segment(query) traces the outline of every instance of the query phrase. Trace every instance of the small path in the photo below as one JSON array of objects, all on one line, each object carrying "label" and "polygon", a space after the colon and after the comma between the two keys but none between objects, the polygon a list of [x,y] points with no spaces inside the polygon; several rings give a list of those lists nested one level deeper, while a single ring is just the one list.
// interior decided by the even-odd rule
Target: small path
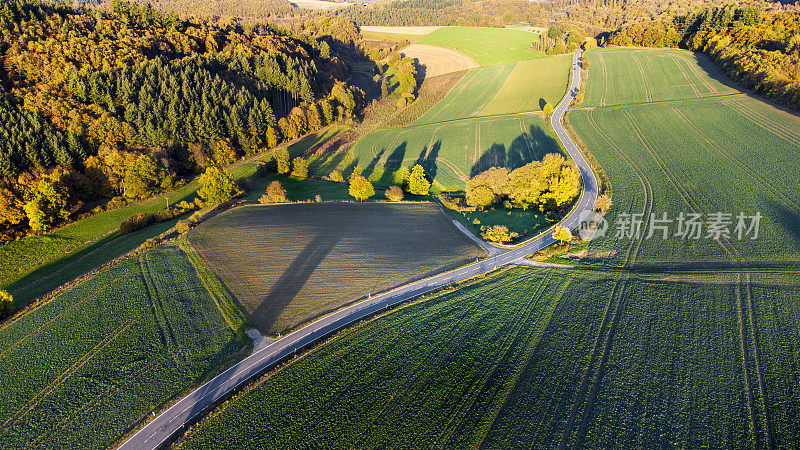
[{"label": "small path", "polygon": [[478,237],[469,230],[462,224],[457,220],[453,220],[454,225],[463,233],[472,240],[487,251],[490,256],[498,253],[502,250],[496,247],[495,247],[483,240]]},{"label": "small path", "polygon": [[[155,449],[230,392],[252,378],[261,374],[279,362],[350,324],[410,299],[455,283],[513,264],[529,265],[524,258],[557,242],[548,231],[511,249],[492,248],[489,257],[481,261],[402,286],[369,298],[321,318],[279,339],[267,339],[257,336],[252,354],[193,391],[148,423],[118,448],[124,449]],[[588,163],[565,131],[561,123],[564,114],[578,92],[580,83],[580,63],[581,49],[574,52],[570,89],[551,115],[551,123],[555,132],[581,173],[583,189],[577,205],[560,224],[571,229],[578,228],[581,213],[593,209],[597,196],[598,183],[595,175]]]}]

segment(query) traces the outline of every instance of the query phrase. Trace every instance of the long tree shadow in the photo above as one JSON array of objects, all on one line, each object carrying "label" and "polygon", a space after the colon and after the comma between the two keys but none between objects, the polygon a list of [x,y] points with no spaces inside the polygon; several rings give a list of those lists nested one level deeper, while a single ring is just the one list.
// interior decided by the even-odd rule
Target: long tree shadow
[{"label": "long tree shadow", "polygon": [[362,173],[365,177],[369,178],[375,171],[376,166],[380,161],[383,155],[386,151],[385,147],[376,155],[364,169]]},{"label": "long tree shadow", "polygon": [[263,324],[262,333],[269,330],[283,312],[297,296],[313,273],[325,258],[335,247],[341,236],[328,234],[319,234],[303,248],[283,274],[276,282],[269,293],[250,316],[251,322]]},{"label": "long tree shadow", "polygon": [[492,167],[503,167],[512,170],[525,165],[533,161],[540,161],[548,153],[560,152],[560,147],[557,141],[538,126],[530,125],[527,133],[522,133],[512,140],[511,144],[507,149],[503,143],[493,143],[479,158],[473,165],[470,171],[470,176],[474,176]]},{"label": "long tree shadow", "polygon": [[441,140],[436,140],[429,150],[427,147],[423,149],[415,163],[422,166],[426,175],[428,175],[430,179],[435,179],[437,172],[437,161],[441,148]]}]

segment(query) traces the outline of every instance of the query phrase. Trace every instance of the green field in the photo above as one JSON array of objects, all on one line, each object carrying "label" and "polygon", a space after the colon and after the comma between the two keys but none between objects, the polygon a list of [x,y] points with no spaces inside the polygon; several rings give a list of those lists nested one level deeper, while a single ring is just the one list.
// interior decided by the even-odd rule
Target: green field
[{"label": "green field", "polygon": [[539,35],[515,29],[471,27],[450,26],[440,28],[425,36],[417,42],[422,44],[435,45],[454,49],[471,57],[483,66],[487,66],[515,61],[542,58],[543,54],[530,49],[531,44],[538,39]]},{"label": "green field", "polygon": [[98,448],[110,446],[145,418],[216,370],[244,347],[221,316],[210,295],[181,251],[174,247],[161,247],[135,258],[128,259],[69,290],[0,329],[0,383],[3,387],[3,401],[0,405],[0,446],[7,448],[39,447]]},{"label": "green field", "polygon": [[[640,239],[615,239],[615,228],[603,239],[592,241],[589,252],[603,256],[601,263],[622,266],[656,266],[679,267],[746,264],[752,266],[796,266],[800,260],[800,182],[796,175],[800,170],[797,154],[800,150],[800,117],[782,111],[742,94],[680,100],[681,96],[676,90],[673,101],[600,108],[569,113],[569,119],[584,143],[597,159],[609,176],[614,190],[614,205],[608,217],[611,224],[620,223],[620,214],[633,213],[662,216],[665,211],[674,221],[680,212],[702,214],[706,219],[702,238],[695,240],[672,237],[664,241],[660,230],[647,240],[648,228],[643,226]],[[717,212],[734,214],[729,237],[718,240],[706,238],[708,215]],[[736,216],[740,211],[752,216],[759,211],[762,215],[758,239],[738,238],[735,232]],[[597,75],[598,67],[595,63],[591,67],[587,93],[603,79]],[[643,50],[627,50],[632,55],[647,59]],[[607,52],[619,58],[624,50],[612,50]],[[656,84],[656,79],[647,77],[648,83]],[[707,75],[704,82],[712,83],[713,79]],[[628,60],[628,69],[636,63]],[[678,231],[673,222],[671,232]]]},{"label": "green field", "polygon": [[199,252],[204,260],[236,297],[250,320],[265,334],[277,335],[365,296],[426,276],[445,267],[456,267],[482,257],[485,252],[459,231],[437,206],[429,203],[401,204],[379,203],[314,203],[267,206],[246,206],[227,211],[205,222],[189,233],[189,241]]},{"label": "green field", "polygon": [[646,49],[611,48],[590,50],[585,56],[590,64],[589,75],[583,106],[611,106],[701,98],[732,94],[739,92],[721,71],[703,55],[676,49]]},{"label": "green field", "polygon": [[[192,201],[200,184],[194,180],[185,185],[156,198],[92,216],[43,235],[28,237],[0,245],[0,288],[6,289],[15,296],[15,307],[20,307],[70,281],[139,246],[149,238],[159,235],[173,226],[177,219],[153,225],[132,234],[120,235],[118,231],[121,222],[132,215],[140,213],[149,214],[165,209],[167,197],[171,206],[183,200]],[[338,127],[332,127],[291,144],[288,148],[292,156],[301,155],[314,146],[331,138],[342,130]],[[246,163],[240,163],[228,168],[236,178],[252,177],[256,172],[260,157]],[[260,186],[256,180],[255,185],[259,190],[256,200],[264,191],[267,185]],[[294,198],[290,193],[290,199],[314,199],[314,193],[307,197]],[[307,186],[296,190],[309,190]]]},{"label": "green field", "polygon": [[357,165],[374,181],[384,185],[391,184],[391,173],[403,165],[421,164],[443,190],[458,191],[463,189],[467,180],[473,175],[494,166],[504,166],[512,169],[541,158],[548,153],[561,151],[560,144],[543,116],[529,113],[541,111],[540,98],[556,103],[564,95],[571,59],[561,56],[544,59],[499,65],[471,70],[440,101],[407,127],[378,129],[358,141],[346,154],[338,153],[339,162],[329,163],[335,156],[329,156],[324,167],[328,171],[335,167],[346,173]]},{"label": "green field", "polygon": [[569,73],[572,61],[572,54],[566,54],[534,60],[518,62],[502,86],[489,103],[485,105],[479,114],[483,116],[501,114],[516,113],[541,110],[542,101],[547,102],[555,106],[564,97],[569,79]]},{"label": "green field", "polygon": [[516,268],[467,284],[454,291],[431,296],[349,330],[266,377],[188,435],[185,448],[246,447],[294,448],[305,447],[415,447],[554,448],[562,444],[569,448],[763,447],[769,434],[777,448],[800,445],[797,435],[799,389],[795,381],[800,369],[793,346],[800,338],[799,275],[716,275],[661,278],[610,273]]}]

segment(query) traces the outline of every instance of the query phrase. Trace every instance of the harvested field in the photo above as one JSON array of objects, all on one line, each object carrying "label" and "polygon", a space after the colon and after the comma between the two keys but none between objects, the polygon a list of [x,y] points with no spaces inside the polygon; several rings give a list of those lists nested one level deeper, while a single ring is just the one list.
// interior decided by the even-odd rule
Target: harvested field
[{"label": "harvested field", "polygon": [[459,266],[483,256],[485,252],[459,231],[436,205],[427,203],[413,204],[365,203],[314,203],[240,207],[221,214],[205,222],[189,233],[189,241],[199,252],[206,263],[235,295],[251,321],[264,333],[272,335],[282,333],[371,293],[376,293],[438,271],[443,268]]},{"label": "harvested field", "polygon": [[451,49],[435,46],[420,44],[412,44],[401,51],[403,55],[417,60],[419,65],[423,66],[424,78],[434,77],[445,74],[480,67],[479,63],[470,57]]}]

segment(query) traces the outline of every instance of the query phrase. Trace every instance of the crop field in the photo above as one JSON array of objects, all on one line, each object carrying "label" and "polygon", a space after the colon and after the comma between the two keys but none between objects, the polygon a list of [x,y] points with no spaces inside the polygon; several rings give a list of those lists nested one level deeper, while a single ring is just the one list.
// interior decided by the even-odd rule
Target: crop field
[{"label": "crop field", "polygon": [[721,71],[703,55],[676,49],[644,49],[613,48],[609,49],[594,49],[586,53],[586,57],[590,64],[590,72],[583,106],[608,106],[711,97],[738,93],[739,92]]},{"label": "crop field", "polygon": [[401,50],[403,55],[417,60],[418,64],[423,66],[422,73],[424,73],[424,78],[430,78],[449,73],[480,67],[480,65],[473,59],[459,52],[443,47],[420,44],[413,44]]},{"label": "crop field", "polygon": [[154,410],[201,380],[231,358],[244,346],[228,326],[184,254],[174,247],[161,247],[133,259],[129,259],[62,294],[0,329],[0,383],[3,387],[3,400],[0,404],[0,445],[4,448],[56,447],[67,448],[97,448],[111,446]]},{"label": "crop field", "polygon": [[[602,263],[621,266],[658,266],[679,267],[744,264],[752,266],[796,266],[800,260],[800,181],[795,175],[800,172],[800,164],[796,157],[800,150],[800,118],[743,95],[729,95],[720,97],[605,108],[570,113],[569,118],[582,140],[609,175],[614,189],[614,206],[607,217],[612,226],[606,236],[591,243],[590,250],[600,254],[614,254]],[[622,214],[667,215],[673,222],[668,233],[678,232],[676,220],[680,212],[703,214],[705,223],[699,240],[671,236],[664,240],[662,229],[652,228],[653,234],[648,240],[649,228],[644,224],[639,238],[615,238]],[[709,215],[719,212],[732,214],[728,238],[708,239]],[[757,240],[752,232],[738,238],[736,217],[741,211],[749,216],[762,214]]]},{"label": "crop field", "polygon": [[186,448],[214,448],[224,443],[239,447],[299,447],[314,446],[542,448],[681,447],[763,447],[768,439],[777,447],[796,447],[799,368],[795,348],[800,320],[800,275],[726,275],[662,276],[515,268],[466,284],[456,290],[430,296],[344,332],[285,367],[265,377],[188,435]]},{"label": "crop field", "polygon": [[[183,200],[192,202],[200,185],[196,179],[182,186],[155,198],[92,216],[43,235],[32,236],[0,245],[0,289],[7,289],[15,298],[15,307],[20,307],[103,264],[138,247],[148,239],[167,231],[178,219],[152,225],[134,233],[123,235],[118,233],[120,223],[132,215],[140,213],[151,214],[164,209],[168,201],[171,206]],[[291,156],[303,155],[311,148],[332,138],[341,131],[341,127],[330,127],[325,130],[308,136],[288,146]],[[234,165],[228,168],[236,178],[247,178],[255,175],[259,159],[269,157],[265,155],[251,161]],[[265,190],[265,185],[259,188],[258,198]],[[314,198],[313,194],[301,199]]]},{"label": "crop field", "polygon": [[205,222],[189,233],[189,241],[199,252],[204,260],[236,297],[248,317],[263,333],[273,335],[287,331],[363,297],[425,276],[442,268],[459,266],[483,256],[485,252],[459,231],[436,205],[428,203],[404,204],[374,203],[314,203],[239,207],[221,214]]},{"label": "crop field", "polygon": [[[357,142],[347,153],[338,154],[339,162],[333,165],[326,161],[326,168],[336,167],[347,174],[357,164],[374,182],[390,185],[392,172],[403,165],[421,164],[443,190],[462,190],[470,177],[493,166],[504,166],[512,169],[541,158],[546,154],[561,151],[560,144],[542,115],[526,113],[541,111],[540,98],[556,103],[565,93],[570,59],[559,56],[539,60],[499,65],[471,70],[439,102],[408,126],[401,128],[385,128],[374,131]],[[512,95],[515,88],[518,96]]]},{"label": "crop field", "polygon": [[547,153],[560,152],[561,148],[554,134],[543,118],[533,115],[518,115],[507,117],[491,117],[461,121],[408,127],[399,129],[383,129],[375,131],[358,142],[350,151],[356,164],[360,165],[365,175],[380,183],[389,184],[392,172],[401,166],[411,166],[418,163],[424,167],[427,174],[446,190],[462,190],[470,177],[494,166],[502,166],[513,169],[534,160],[539,160]]},{"label": "crop field", "polygon": [[555,106],[563,98],[566,92],[572,60],[572,54],[565,54],[534,60],[518,62],[506,80],[490,102],[486,104],[480,112],[480,116],[526,112],[531,111],[540,111],[545,101]]},{"label": "crop field", "polygon": [[440,28],[424,36],[418,43],[441,46],[454,49],[471,57],[477,61],[483,66],[487,66],[515,61],[542,58],[544,54],[530,49],[531,43],[540,37],[536,34],[514,29],[491,28],[449,26]]}]

